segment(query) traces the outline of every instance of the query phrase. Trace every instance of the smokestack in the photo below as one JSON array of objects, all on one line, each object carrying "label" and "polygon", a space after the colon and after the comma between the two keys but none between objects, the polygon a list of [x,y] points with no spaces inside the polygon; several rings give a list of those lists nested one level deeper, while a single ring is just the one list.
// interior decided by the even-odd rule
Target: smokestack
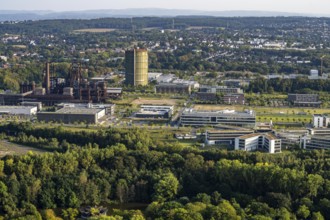
[{"label": "smokestack", "polygon": [[45,81],[46,89],[46,94],[50,94],[50,64],[48,61],[46,64],[46,75],[45,80],[46,82]]}]

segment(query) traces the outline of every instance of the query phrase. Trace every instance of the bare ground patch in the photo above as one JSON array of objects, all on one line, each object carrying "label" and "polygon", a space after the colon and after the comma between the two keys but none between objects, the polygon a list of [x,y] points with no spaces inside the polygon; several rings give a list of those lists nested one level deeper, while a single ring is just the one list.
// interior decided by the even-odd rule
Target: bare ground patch
[{"label": "bare ground patch", "polygon": [[132,101],[132,104],[137,105],[144,105],[142,104],[147,105],[175,105],[177,102],[177,100],[173,99],[146,99],[140,98],[142,99],[134,99],[136,100]]},{"label": "bare ground patch", "polygon": [[32,147],[24,146],[13,143],[11,143],[7,141],[2,140],[1,142],[0,140],[0,158],[5,156],[8,155],[23,155],[31,151],[35,153],[45,153],[46,151],[38,149]]}]

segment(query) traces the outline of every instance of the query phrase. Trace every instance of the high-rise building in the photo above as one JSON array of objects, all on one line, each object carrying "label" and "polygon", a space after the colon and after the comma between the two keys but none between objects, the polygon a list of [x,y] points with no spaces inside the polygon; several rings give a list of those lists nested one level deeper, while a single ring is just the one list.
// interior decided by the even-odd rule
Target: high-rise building
[{"label": "high-rise building", "polygon": [[126,84],[130,85],[137,86],[141,85],[144,86],[148,84],[148,51],[145,49],[132,49],[134,50],[129,50],[125,52],[125,56],[126,80]]}]

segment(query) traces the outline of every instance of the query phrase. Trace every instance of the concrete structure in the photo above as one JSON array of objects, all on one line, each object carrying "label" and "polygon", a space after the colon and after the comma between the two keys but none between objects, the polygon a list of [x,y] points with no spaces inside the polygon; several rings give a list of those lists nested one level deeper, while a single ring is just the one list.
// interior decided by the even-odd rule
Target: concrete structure
[{"label": "concrete structure", "polygon": [[199,89],[200,85],[197,81],[186,80],[180,79],[174,79],[172,82],[172,83],[177,84],[190,85],[192,89]]},{"label": "concrete structure", "polygon": [[126,75],[125,73],[126,79],[126,84],[134,86],[139,86],[139,85],[143,86],[148,85],[148,51],[145,49],[132,49],[134,50],[129,50],[125,52],[125,61]]},{"label": "concrete structure", "polygon": [[141,109],[143,109],[145,111],[155,111],[153,110],[160,111],[170,111],[172,114],[174,111],[174,106],[170,106],[160,105],[159,106],[153,105],[141,105]]},{"label": "concrete structure", "polygon": [[84,109],[88,108],[89,109],[105,109],[105,114],[110,115],[114,115],[115,111],[115,104],[93,104],[89,103],[85,104],[81,103],[61,103],[56,106],[61,109],[62,108],[71,108]]},{"label": "concrete structure", "polygon": [[290,147],[294,145],[299,145],[301,142],[301,138],[306,135],[307,131],[308,130],[287,130],[289,131],[276,132],[276,136],[280,138],[281,140],[282,146]]},{"label": "concrete structure", "polygon": [[14,94],[9,92],[3,93],[0,94],[0,105],[17,105],[21,103],[22,102],[26,101],[29,98],[26,98],[34,92],[32,91],[27,92],[18,94]]},{"label": "concrete structure", "polygon": [[0,115],[6,114],[7,115],[22,115],[31,116],[37,114],[38,109],[37,106],[0,106]]},{"label": "concrete structure", "polygon": [[323,115],[322,115],[317,114],[313,115],[313,127],[317,128],[324,127]]},{"label": "concrete structure", "polygon": [[185,126],[215,126],[219,124],[230,125],[235,126],[248,127],[252,128],[255,127],[256,121],[256,116],[255,111],[249,110],[242,112],[237,112],[234,110],[212,111],[198,111],[191,109],[186,108],[181,114],[180,119],[180,125]]},{"label": "concrete structure", "polygon": [[140,111],[136,113],[135,112],[135,117],[142,118],[170,118],[172,115],[174,110],[174,106],[158,106],[146,105],[142,105]]},{"label": "concrete structure", "polygon": [[235,138],[235,150],[253,151],[258,150],[265,150],[270,153],[280,153],[281,151],[281,140],[277,138],[277,137],[270,133],[255,133],[253,134],[249,134],[239,137]]},{"label": "concrete structure", "polygon": [[36,106],[38,111],[41,111],[42,109],[42,103],[40,102],[22,102],[21,105],[24,106]]},{"label": "concrete structure", "polygon": [[244,94],[225,94],[223,97],[223,103],[228,104],[235,104],[233,105],[237,104],[244,105],[245,103],[245,99]]},{"label": "concrete structure", "polygon": [[330,148],[330,136],[328,135],[326,136],[312,136],[311,139],[304,137],[302,142],[304,150],[305,149],[318,149],[316,150],[324,149],[329,150]]},{"label": "concrete structure", "polygon": [[98,123],[102,117],[104,117],[106,113],[105,109],[89,108],[74,108],[66,107],[54,112],[41,112],[37,114],[37,119],[40,121],[53,122],[53,121],[65,123],[66,124],[83,122],[87,123],[92,124]]},{"label": "concrete structure", "polygon": [[235,138],[245,135],[250,134],[255,132],[252,130],[207,130],[205,134],[205,144],[210,145],[214,145],[225,144],[230,146],[234,146],[235,140]]},{"label": "concrete structure", "polygon": [[181,84],[165,83],[161,83],[163,84],[156,85],[155,90],[156,88],[156,93],[167,93],[184,94],[191,94],[191,86],[187,84]]},{"label": "concrete structure", "polygon": [[107,88],[107,94],[109,98],[118,98],[122,96],[122,88],[118,88],[112,87],[114,88]]},{"label": "concrete structure", "polygon": [[199,89],[199,92],[196,93],[196,97],[200,100],[205,101],[215,101],[220,102],[226,104],[240,104],[244,105],[245,104],[245,100],[243,90],[239,88],[230,88],[226,86],[220,86],[212,87],[208,86],[204,86]]},{"label": "concrete structure", "polygon": [[330,117],[326,116],[327,115],[314,114],[313,117],[313,127],[316,128],[328,127],[330,121]]},{"label": "concrete structure", "polygon": [[157,81],[158,78],[162,76],[162,73],[150,73],[149,71],[148,76],[148,80],[151,81]]},{"label": "concrete structure", "polygon": [[329,150],[330,148],[330,129],[328,128],[312,128],[314,129],[309,129],[309,134],[304,135],[300,140],[301,146],[304,149],[325,149]]},{"label": "concrete structure", "polygon": [[326,136],[330,136],[330,129],[328,128],[312,128],[314,129],[309,129],[309,134],[312,135],[319,135]]},{"label": "concrete structure", "polygon": [[201,86],[199,90],[199,92],[215,93],[232,94],[242,94],[243,92],[243,90],[239,88],[235,88],[224,86],[213,86],[215,87],[209,86]]},{"label": "concrete structure", "polygon": [[292,105],[300,107],[319,107],[321,106],[321,102],[319,100],[319,95],[317,94],[288,94],[288,100]]},{"label": "concrete structure", "polygon": [[177,78],[174,74],[164,74],[162,75],[157,78],[157,83],[169,83],[173,81],[174,79],[178,79]]}]

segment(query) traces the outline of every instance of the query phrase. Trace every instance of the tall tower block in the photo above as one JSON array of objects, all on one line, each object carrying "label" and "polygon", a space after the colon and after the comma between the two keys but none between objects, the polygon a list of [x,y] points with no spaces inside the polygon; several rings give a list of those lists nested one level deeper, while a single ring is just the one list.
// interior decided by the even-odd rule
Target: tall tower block
[{"label": "tall tower block", "polygon": [[148,51],[145,49],[132,49],[134,50],[129,50],[125,52],[125,56],[126,80],[126,84],[134,86],[138,86],[141,85],[143,86],[148,85]]}]

